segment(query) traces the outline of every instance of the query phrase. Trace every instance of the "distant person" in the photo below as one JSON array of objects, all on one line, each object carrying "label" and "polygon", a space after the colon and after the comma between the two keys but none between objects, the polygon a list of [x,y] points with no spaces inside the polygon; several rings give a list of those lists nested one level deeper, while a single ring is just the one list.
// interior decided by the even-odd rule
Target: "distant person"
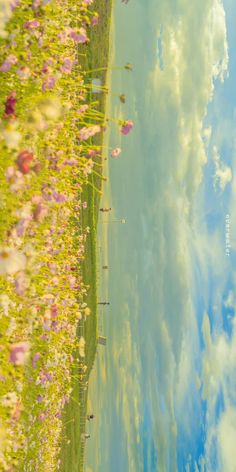
[{"label": "distant person", "polygon": [[89,439],[90,438],[90,434],[86,433],[84,433],[80,436],[85,439]]},{"label": "distant person", "polygon": [[95,415],[93,414],[89,415],[87,415],[87,420],[89,421],[93,419],[94,419]]},{"label": "distant person", "polygon": [[112,210],[112,208],[100,208],[100,211],[103,212],[108,212]]},{"label": "distant person", "polygon": [[109,208],[100,208],[100,211],[103,212],[109,212],[113,209],[111,207]]}]

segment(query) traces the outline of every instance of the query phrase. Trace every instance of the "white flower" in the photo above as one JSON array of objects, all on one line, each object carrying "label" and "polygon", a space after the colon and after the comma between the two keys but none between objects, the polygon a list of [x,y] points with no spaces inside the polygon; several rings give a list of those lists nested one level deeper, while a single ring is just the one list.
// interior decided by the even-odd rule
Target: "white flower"
[{"label": "white flower", "polygon": [[13,248],[9,248],[5,247],[4,248],[0,248],[0,275],[11,274],[13,274],[21,270],[24,270],[26,266],[26,256],[21,252]]},{"label": "white flower", "polygon": [[0,297],[0,309],[1,307],[3,311],[5,316],[7,317],[9,313],[9,310],[10,308],[15,306],[16,304],[9,298],[7,294],[1,294]]},{"label": "white flower", "polygon": [[13,391],[6,394],[1,398],[1,403],[3,406],[12,408],[17,403],[18,399],[16,392]]},{"label": "white flower", "polygon": [[46,120],[55,120],[59,118],[61,114],[62,110],[60,100],[56,97],[49,97],[51,98],[42,99],[39,104],[39,109],[41,113]]},{"label": "white flower", "polygon": [[11,122],[13,123],[9,123],[2,131],[2,135],[5,140],[6,144],[9,149],[17,149],[21,140],[22,137],[20,132],[16,130],[18,125],[17,122]]}]

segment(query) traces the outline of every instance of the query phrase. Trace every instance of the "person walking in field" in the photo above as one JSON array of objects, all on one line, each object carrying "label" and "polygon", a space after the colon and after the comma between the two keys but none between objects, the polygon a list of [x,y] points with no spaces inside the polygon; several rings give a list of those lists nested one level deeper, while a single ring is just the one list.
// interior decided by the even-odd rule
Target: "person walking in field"
[{"label": "person walking in field", "polygon": [[81,436],[82,439],[89,439],[90,438],[90,434],[86,433],[82,433]]},{"label": "person walking in field", "polygon": [[112,210],[112,208],[100,208],[100,211],[103,212],[108,212]]},{"label": "person walking in field", "polygon": [[94,419],[95,415],[93,414],[89,414],[91,415],[87,415],[87,420],[90,421],[93,419]]}]

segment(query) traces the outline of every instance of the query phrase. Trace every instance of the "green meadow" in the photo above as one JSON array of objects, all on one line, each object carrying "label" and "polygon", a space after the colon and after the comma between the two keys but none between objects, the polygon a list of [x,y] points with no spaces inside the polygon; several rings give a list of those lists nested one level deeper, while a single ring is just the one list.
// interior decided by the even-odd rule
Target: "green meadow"
[{"label": "green meadow", "polygon": [[[62,435],[62,446],[60,470],[64,472],[74,472],[83,470],[84,448],[85,442],[81,439],[81,435],[86,431],[87,396],[88,393],[87,384],[89,377],[95,358],[97,346],[97,264],[97,249],[96,238],[99,209],[99,205],[103,182],[101,178],[94,174],[90,174],[90,180],[94,185],[84,184],[82,194],[82,200],[88,203],[88,208],[82,212],[81,218],[83,228],[90,227],[90,232],[86,241],[85,258],[82,267],[82,277],[84,282],[89,288],[85,300],[88,306],[91,310],[91,314],[85,322],[83,331],[86,343],[85,354],[85,364],[87,367],[86,375],[83,377],[83,381],[77,382],[78,369],[74,369],[74,373],[76,377],[72,383],[73,391],[70,401],[66,407],[63,418],[64,425]],[[108,66],[109,56],[109,40],[112,0],[96,0],[93,7],[94,11],[98,13],[100,20],[96,30],[92,31],[90,38],[90,42],[87,46],[78,48],[80,54],[86,54],[81,57],[82,67],[86,70],[93,70]],[[106,93],[102,92],[95,95],[98,102],[97,107],[101,112],[105,113],[106,101]],[[89,80],[94,76],[100,79],[104,86],[106,83],[106,71],[99,71],[95,73],[88,74]],[[97,135],[94,139],[95,146],[101,146],[103,142],[102,135]],[[95,158],[98,165],[97,169],[102,173],[102,157]],[[94,99],[94,94],[90,93],[90,99]]]}]

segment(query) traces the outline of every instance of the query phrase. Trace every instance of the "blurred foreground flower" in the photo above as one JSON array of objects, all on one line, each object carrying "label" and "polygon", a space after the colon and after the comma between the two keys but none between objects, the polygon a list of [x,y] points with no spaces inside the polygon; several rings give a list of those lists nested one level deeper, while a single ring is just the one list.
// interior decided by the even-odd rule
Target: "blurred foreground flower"
[{"label": "blurred foreground flower", "polygon": [[11,117],[16,117],[15,113],[16,99],[16,92],[14,91],[7,97],[5,105],[5,113],[4,117],[6,118]]},{"label": "blurred foreground flower", "polygon": [[33,154],[30,152],[26,150],[23,150],[18,156],[16,161],[19,169],[23,174],[26,174],[30,172],[30,169],[29,164],[33,159]]},{"label": "blurred foreground flower", "polygon": [[5,60],[0,67],[0,71],[3,72],[8,72],[11,68],[13,65],[17,63],[17,59],[15,55],[9,55]]},{"label": "blurred foreground flower", "polygon": [[39,27],[40,26],[40,22],[36,20],[32,19],[34,20],[30,20],[28,21],[23,25],[24,27],[25,28],[29,30],[31,30]]},{"label": "blurred foreground flower", "polygon": [[17,125],[16,121],[12,121],[14,122],[8,122],[6,126],[0,131],[2,131],[2,135],[5,140],[6,144],[9,149],[17,149],[17,147],[18,147],[22,137],[20,132],[18,131],[17,130]]},{"label": "blurred foreground flower", "polygon": [[26,265],[26,257],[24,254],[13,248],[8,248],[4,247],[6,248],[0,248],[0,275],[11,274],[13,274],[17,272],[25,269]]},{"label": "blurred foreground flower", "polygon": [[10,347],[10,351],[9,358],[10,362],[17,366],[22,365],[26,362],[28,355],[30,347],[30,344],[27,342],[20,342],[18,343],[12,344]]}]

